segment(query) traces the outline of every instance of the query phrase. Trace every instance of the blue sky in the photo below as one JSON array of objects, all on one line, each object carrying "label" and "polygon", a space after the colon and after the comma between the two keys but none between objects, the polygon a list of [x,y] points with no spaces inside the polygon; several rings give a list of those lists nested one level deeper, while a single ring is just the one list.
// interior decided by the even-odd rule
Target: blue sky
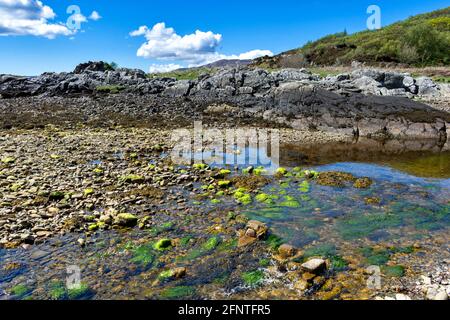
[{"label": "blue sky", "polygon": [[[165,65],[183,66],[201,64],[219,57],[242,58],[269,52],[274,54],[300,46],[309,40],[313,40],[330,33],[342,31],[354,32],[366,29],[367,11],[368,6],[374,4],[381,8],[383,26],[416,14],[443,8],[449,5],[448,0],[397,0],[303,1],[296,0],[264,1],[238,1],[234,0],[196,1],[154,0],[150,1],[134,0],[123,1],[107,0],[41,0],[41,4],[36,5],[36,0],[0,0],[0,73],[31,75],[39,74],[45,71],[70,71],[80,62],[91,60],[114,61],[122,66],[139,68],[148,71],[150,66]],[[65,12],[70,5],[77,5],[81,10],[81,30],[73,32],[64,26],[70,15]],[[14,29],[2,27],[2,16],[15,22],[19,19],[45,24],[23,30],[21,23]],[[11,7],[13,1],[22,2],[26,7]],[[129,32],[137,30],[141,26],[148,26],[132,37]],[[88,18],[94,10],[102,18],[92,19]],[[165,23],[152,31],[154,24]],[[7,3],[9,7],[1,7]],[[202,33],[195,34],[198,29]]]}]

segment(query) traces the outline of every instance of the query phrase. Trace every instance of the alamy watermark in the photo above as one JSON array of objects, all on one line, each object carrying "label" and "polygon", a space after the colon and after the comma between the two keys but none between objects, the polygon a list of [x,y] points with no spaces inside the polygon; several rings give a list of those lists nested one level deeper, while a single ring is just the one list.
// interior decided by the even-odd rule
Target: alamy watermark
[{"label": "alamy watermark", "polygon": [[81,288],[81,270],[79,266],[75,265],[69,265],[71,266],[67,266],[66,271],[67,275],[66,280],[66,286],[68,290],[77,290]]},{"label": "alamy watermark", "polygon": [[381,29],[381,24],[382,26],[381,19],[381,9],[379,6],[375,5],[370,5],[367,9],[367,14],[371,14],[370,15],[367,20],[367,28],[370,30],[376,30]]},{"label": "alamy watermark", "polygon": [[202,122],[194,122],[194,130],[183,129],[173,130],[171,138],[175,145],[171,153],[171,158],[174,163],[180,165],[191,165],[197,163],[203,163],[212,166],[223,166],[227,165],[234,166],[263,166],[266,170],[268,174],[275,171],[279,168],[280,160],[280,142],[279,130],[275,129],[244,128],[219,130],[215,128],[209,129],[203,128]]},{"label": "alamy watermark", "polygon": [[381,288],[381,268],[378,266],[369,266],[366,270],[366,272],[370,275],[367,281],[367,287],[370,289],[376,290],[380,290]]}]

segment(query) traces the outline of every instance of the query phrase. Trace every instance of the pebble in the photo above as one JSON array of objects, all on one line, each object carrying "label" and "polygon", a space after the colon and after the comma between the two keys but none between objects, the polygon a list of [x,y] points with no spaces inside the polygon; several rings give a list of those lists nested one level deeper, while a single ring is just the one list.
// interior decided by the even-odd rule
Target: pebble
[{"label": "pebble", "polygon": [[326,261],[322,259],[312,259],[306,262],[301,265],[302,268],[309,272],[316,273],[318,273],[326,269]]}]

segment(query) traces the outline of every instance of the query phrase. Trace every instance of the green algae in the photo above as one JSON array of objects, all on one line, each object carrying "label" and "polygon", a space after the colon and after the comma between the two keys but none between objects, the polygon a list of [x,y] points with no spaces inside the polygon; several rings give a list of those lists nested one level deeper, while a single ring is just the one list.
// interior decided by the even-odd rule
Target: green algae
[{"label": "green algae", "polygon": [[68,298],[68,297],[65,285],[64,284],[62,281],[52,281],[49,286],[49,294],[51,299],[54,300],[63,300]]},{"label": "green algae", "polygon": [[208,165],[201,163],[197,164],[194,164],[192,167],[196,170],[204,170],[208,168]]},{"label": "green algae", "polygon": [[254,287],[260,284],[261,284],[264,279],[264,272],[260,270],[253,270],[255,271],[251,271],[242,273],[241,277],[245,285],[252,287]]},{"label": "green algae", "polygon": [[143,176],[134,174],[129,174],[131,175],[126,175],[119,177],[119,181],[121,182],[128,183],[142,183],[146,180],[145,179]]},{"label": "green algae", "polygon": [[157,236],[165,232],[168,232],[174,230],[174,228],[175,224],[172,222],[167,222],[148,230],[148,231],[151,236]]},{"label": "green algae", "polygon": [[209,251],[214,249],[218,246],[221,241],[221,238],[217,237],[210,237],[202,246],[202,247],[205,251]]},{"label": "green algae", "polygon": [[158,251],[164,251],[170,249],[172,246],[172,241],[169,239],[164,238],[159,240],[154,244],[153,248]]},{"label": "green algae", "polygon": [[265,242],[271,250],[277,250],[284,242],[284,240],[280,237],[274,234],[270,234],[265,241]]},{"label": "green algae", "polygon": [[237,247],[238,241],[237,239],[230,239],[230,240],[222,242],[217,246],[217,251],[222,252],[230,251],[235,249]]},{"label": "green algae", "polygon": [[15,286],[14,286],[10,289],[10,293],[15,296],[19,299],[23,299],[30,294],[31,294],[32,290],[31,288],[24,284],[19,284]]},{"label": "green algae", "polygon": [[195,287],[189,286],[175,286],[177,287],[172,287],[164,289],[161,293],[160,295],[162,298],[169,299],[179,299],[189,297],[194,295],[196,291]]},{"label": "green algae", "polygon": [[258,263],[260,265],[258,266],[264,267],[268,267],[270,265],[270,261],[272,261],[268,258],[263,258],[261,259],[260,259]]},{"label": "green algae", "polygon": [[296,208],[300,207],[300,204],[294,197],[290,196],[285,196],[285,200],[279,204],[281,205],[279,206],[292,208]]},{"label": "green algae", "polygon": [[[186,256],[177,258],[178,261],[181,261],[192,260],[205,255],[209,253],[223,244],[221,238],[216,236],[210,238],[203,243],[200,247],[192,249]],[[224,246],[226,246],[225,243]]]},{"label": "green algae", "polygon": [[366,263],[369,265],[384,265],[389,261],[391,256],[391,252],[387,249],[375,249],[371,247],[364,247],[360,249],[361,254],[366,258]]},{"label": "green algae", "polygon": [[73,300],[77,300],[86,299],[90,298],[93,294],[92,290],[90,288],[87,284],[81,284],[75,288],[71,288],[67,289],[67,295],[68,299]]},{"label": "green algae", "polygon": [[382,269],[383,274],[389,277],[399,278],[404,276],[405,272],[405,267],[400,265],[397,265],[393,266],[383,266]]},{"label": "green algae", "polygon": [[142,245],[131,249],[133,257],[132,256],[131,262],[138,264],[144,267],[144,268],[151,267],[156,260],[157,255],[154,251],[154,244],[152,243],[147,243],[149,244]]},{"label": "green algae", "polygon": [[305,180],[304,182],[303,180],[303,182],[299,184],[299,186],[298,190],[303,193],[308,193],[310,190],[310,184],[309,182]]},{"label": "green algae", "polygon": [[377,231],[398,227],[402,225],[402,219],[397,215],[381,213],[372,213],[374,214],[358,215],[343,219],[337,223],[337,228],[343,239],[348,240],[367,237],[371,235]]},{"label": "green algae", "polygon": [[316,256],[321,257],[325,257],[334,256],[336,253],[336,246],[332,244],[322,244],[310,248],[305,250],[303,256],[304,258],[308,258]]}]

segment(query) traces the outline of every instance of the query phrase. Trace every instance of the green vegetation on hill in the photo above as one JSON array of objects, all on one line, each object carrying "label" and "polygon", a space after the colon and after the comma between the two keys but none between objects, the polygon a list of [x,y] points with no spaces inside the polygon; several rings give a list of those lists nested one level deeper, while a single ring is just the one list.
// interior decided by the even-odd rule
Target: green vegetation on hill
[{"label": "green vegetation on hill", "polygon": [[400,63],[415,66],[450,65],[450,7],[440,10],[411,17],[406,20],[387,26],[379,30],[368,30],[349,35],[346,31],[326,36],[316,41],[308,43],[301,48],[289,51],[272,58],[260,58],[256,64],[265,67],[286,67],[293,63],[306,66],[311,64],[324,66],[349,64],[353,61],[357,61],[376,64],[386,62]]}]

